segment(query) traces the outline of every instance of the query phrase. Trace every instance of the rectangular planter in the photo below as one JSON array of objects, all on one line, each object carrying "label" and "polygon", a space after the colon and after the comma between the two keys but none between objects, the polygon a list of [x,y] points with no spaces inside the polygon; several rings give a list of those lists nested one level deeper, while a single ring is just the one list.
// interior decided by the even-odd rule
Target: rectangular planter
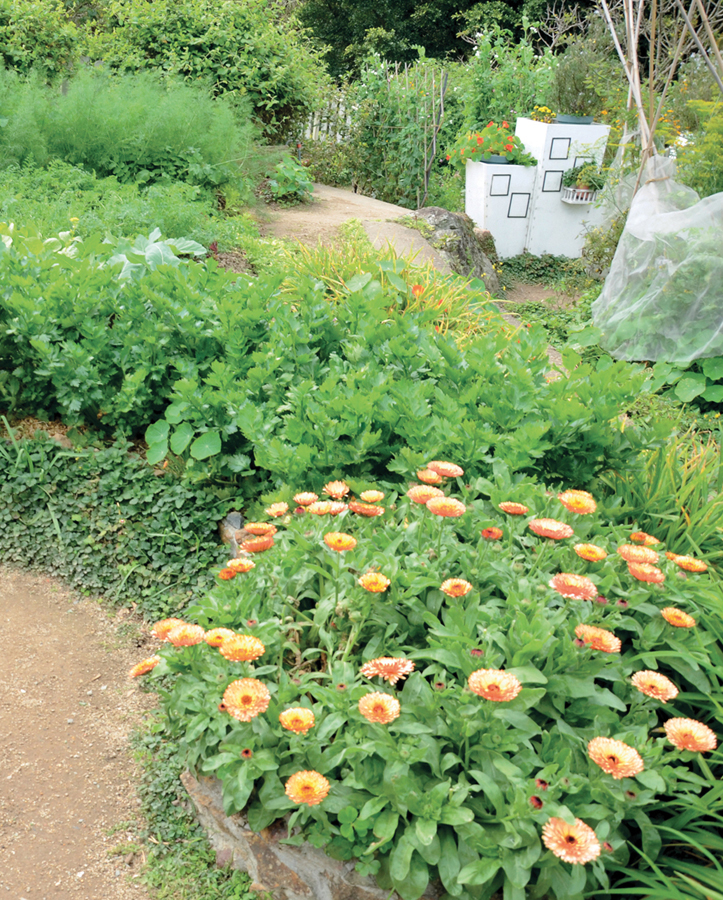
[{"label": "rectangular planter", "polygon": [[497,252],[500,258],[515,256],[523,252],[527,244],[528,229],[536,180],[536,168],[528,166],[492,164],[467,161],[466,168],[465,211],[478,227],[490,231],[494,239]]}]

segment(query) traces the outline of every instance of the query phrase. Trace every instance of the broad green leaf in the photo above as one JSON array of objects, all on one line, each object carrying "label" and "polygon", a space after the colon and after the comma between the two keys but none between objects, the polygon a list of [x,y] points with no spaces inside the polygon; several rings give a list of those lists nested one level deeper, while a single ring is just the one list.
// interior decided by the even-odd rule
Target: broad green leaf
[{"label": "broad green leaf", "polygon": [[411,858],[415,848],[405,833],[397,842],[390,855],[390,874],[396,885],[404,880],[408,875],[411,862]]},{"label": "broad green leaf", "polygon": [[193,441],[190,448],[190,455],[197,460],[202,460],[218,454],[221,450],[221,440],[220,433],[214,430],[205,432]]},{"label": "broad green leaf", "polygon": [[364,272],[366,273],[360,273],[351,277],[346,283],[346,287],[349,292],[353,293],[361,290],[372,280],[372,273]]},{"label": "broad green leaf", "polygon": [[710,358],[701,361],[701,367],[704,375],[708,378],[713,381],[723,380],[723,356],[718,356]]},{"label": "broad green leaf", "polygon": [[157,443],[150,444],[146,455],[146,460],[151,465],[155,465],[165,458],[168,452],[168,444],[166,440],[162,440]]},{"label": "broad green leaf", "polygon": [[147,427],[145,434],[145,440],[148,445],[152,445],[167,440],[170,428],[168,422],[164,420],[158,420]]},{"label": "broad green leaf", "polygon": [[410,861],[409,871],[401,881],[395,880],[391,867],[390,869],[396,890],[402,900],[417,900],[421,897],[429,882],[429,874],[427,864],[420,854],[415,851]]},{"label": "broad green leaf", "polygon": [[460,884],[480,885],[485,883],[495,876],[501,865],[500,861],[496,859],[482,858],[463,867],[458,874],[457,879]]},{"label": "broad green leaf", "polygon": [[184,451],[192,439],[194,432],[193,428],[189,423],[184,422],[176,429],[170,440],[170,448],[174,454],[179,455]]},{"label": "broad green leaf", "polygon": [[699,373],[687,373],[678,382],[675,389],[675,396],[682,402],[689,402],[704,392],[706,388],[707,380],[705,376]]},{"label": "broad green leaf", "polygon": [[416,835],[422,845],[429,846],[437,833],[437,823],[432,820],[420,818],[416,818],[415,825]]}]

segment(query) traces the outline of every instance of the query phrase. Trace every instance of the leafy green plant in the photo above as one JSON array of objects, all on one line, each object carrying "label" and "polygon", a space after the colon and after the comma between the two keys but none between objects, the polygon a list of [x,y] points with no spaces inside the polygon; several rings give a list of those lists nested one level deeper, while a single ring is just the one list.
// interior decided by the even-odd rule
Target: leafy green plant
[{"label": "leafy green plant", "polygon": [[313,192],[313,184],[309,177],[308,170],[290,157],[284,157],[274,168],[266,183],[265,188],[273,200],[283,203],[298,203],[310,200]]},{"label": "leafy green plant", "polygon": [[447,162],[463,170],[468,161],[482,161],[489,160],[491,156],[499,156],[503,157],[513,164],[529,166],[537,165],[537,161],[530,154],[526,152],[520,138],[516,137],[510,130],[508,123],[503,121],[500,126],[492,122],[479,131],[471,132],[459,137],[447,155]]},{"label": "leafy green plant", "polygon": [[[289,843],[308,841],[340,859],[358,859],[358,868],[407,900],[416,900],[436,876],[453,897],[487,899],[502,891],[513,898],[576,898],[590,890],[615,896],[615,871],[633,862],[631,848],[638,846],[649,860],[658,858],[664,821],[714,785],[721,754],[679,753],[658,732],[661,721],[693,715],[721,729],[719,648],[704,626],[717,615],[714,587],[705,573],[679,578],[681,563],[642,547],[657,565],[637,577],[624,563],[631,528],[609,524],[618,502],[596,505],[588,495],[558,498],[510,472],[499,460],[489,481],[464,473],[451,484],[459,499],[439,500],[446,513],[393,491],[374,507],[353,501],[332,519],[323,509],[272,510],[279,529],[267,549],[224,569],[215,589],[188,609],[187,619],[201,625],[192,639],[171,635],[150,680],[173,673],[175,684],[163,700],[167,721],[195,772],[221,778],[227,813],[242,812],[253,831],[286,817]],[[595,830],[596,853],[581,853],[572,869],[560,861],[545,827],[552,817],[571,823],[578,817]],[[634,672],[653,666],[681,691],[664,706],[629,683]],[[554,517],[555,538],[541,536],[526,515],[502,514],[500,504],[513,499],[534,519]],[[675,627],[661,612],[672,600],[702,623],[697,628]],[[611,760],[598,756],[589,743],[600,736],[628,745]],[[203,632],[216,627],[247,635],[214,648]],[[599,548],[595,563],[587,550],[571,547],[578,540]],[[367,479],[349,479],[355,494],[370,488]],[[713,700],[702,712],[697,697],[707,691]],[[309,794],[297,793],[294,783],[306,777]],[[489,677],[500,693],[484,690]],[[289,496],[305,483],[286,487]]]},{"label": "leafy green plant", "polygon": [[562,184],[569,187],[586,188],[595,191],[601,190],[604,186],[605,182],[605,176],[600,167],[593,163],[587,163],[567,170],[562,177]]},{"label": "leafy green plant", "polygon": [[723,149],[723,110],[720,100],[716,101],[691,100],[689,105],[703,121],[702,132],[691,142],[678,151],[680,162],[679,168],[681,180],[693,188],[703,197],[723,191]]},{"label": "leafy green plant", "polygon": [[79,50],[79,38],[77,26],[69,20],[61,4],[53,0],[0,0],[0,68],[11,69],[26,76],[33,68],[52,80],[67,71],[76,58]]},{"label": "leafy green plant", "polygon": [[673,385],[673,392],[678,400],[683,403],[704,401],[717,407],[723,405],[723,357],[715,356],[686,364],[677,364],[663,361],[656,363],[653,369],[654,382],[657,389]]},{"label": "leafy green plant", "polygon": [[154,471],[123,441],[110,446],[63,448],[41,431],[32,440],[19,440],[5,419],[5,433],[0,443],[0,557],[4,563],[36,569],[64,578],[69,584],[118,603],[136,603],[148,617],[172,613],[186,604],[191,596],[208,588],[208,569],[219,557],[217,524],[223,514],[223,506],[216,496],[203,489],[184,485],[170,471]]},{"label": "leafy green plant", "polygon": [[42,166],[55,157],[87,168],[101,175],[115,175],[119,181],[147,184],[162,180],[181,180],[211,188],[246,177],[254,179],[261,166],[252,146],[254,133],[243,109],[219,99],[212,101],[205,89],[168,80],[163,84],[152,72],[113,77],[94,69],[83,69],[66,82],[63,91],[51,90],[37,80],[22,82],[12,73],[0,74],[3,111],[8,122],[0,132],[0,148],[4,152],[5,164],[30,161]]},{"label": "leafy green plant", "polygon": [[319,56],[293,16],[279,17],[275,8],[257,0],[240,3],[227,0],[157,0],[153,4],[141,0],[112,0],[108,4],[102,22],[86,35],[86,51],[88,56],[114,70],[136,72],[145,69],[179,75],[191,83],[208,85],[215,95],[246,99],[250,104],[254,119],[261,124],[268,136],[279,136],[304,119],[310,110],[320,103],[328,83]]}]

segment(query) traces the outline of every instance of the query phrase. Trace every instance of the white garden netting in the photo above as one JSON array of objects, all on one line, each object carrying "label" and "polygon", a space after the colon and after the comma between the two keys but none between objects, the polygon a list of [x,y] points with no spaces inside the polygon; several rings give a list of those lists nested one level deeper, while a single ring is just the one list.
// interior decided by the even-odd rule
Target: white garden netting
[{"label": "white garden netting", "polygon": [[624,230],[601,294],[592,306],[593,321],[602,331],[601,346],[618,359],[686,363],[696,359],[723,355],[723,192],[700,200],[696,192],[674,181],[675,160],[658,156],[650,159],[642,178],[643,186],[634,197]]}]

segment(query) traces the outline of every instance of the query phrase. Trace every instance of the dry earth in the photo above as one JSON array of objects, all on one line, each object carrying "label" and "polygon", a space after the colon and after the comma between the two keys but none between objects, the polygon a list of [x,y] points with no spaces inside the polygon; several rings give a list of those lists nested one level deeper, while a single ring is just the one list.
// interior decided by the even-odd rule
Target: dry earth
[{"label": "dry earth", "polygon": [[153,701],[128,679],[129,667],[150,653],[136,623],[126,610],[110,613],[96,602],[77,596],[53,579],[0,567],[0,900],[148,900],[148,895],[135,880],[143,860],[139,854],[110,855],[110,851],[129,841],[139,804],[136,794],[137,772],[128,743],[129,736]]}]

